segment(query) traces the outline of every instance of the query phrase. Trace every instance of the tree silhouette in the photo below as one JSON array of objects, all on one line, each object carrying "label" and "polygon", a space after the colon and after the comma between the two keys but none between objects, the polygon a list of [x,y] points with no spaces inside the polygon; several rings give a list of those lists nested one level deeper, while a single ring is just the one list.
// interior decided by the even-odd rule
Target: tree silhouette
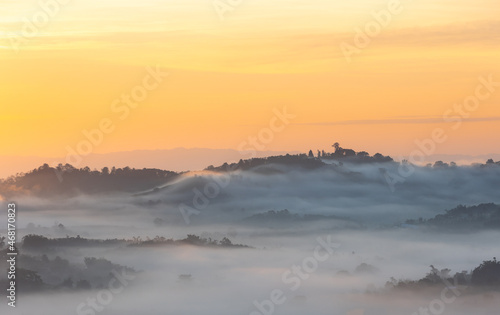
[{"label": "tree silhouette", "polygon": [[335,148],[335,152],[339,151],[341,148],[340,149],[340,144],[337,142],[336,142],[331,146]]},{"label": "tree silhouette", "polygon": [[496,286],[500,285],[500,262],[496,260],[496,257],[494,257],[493,260],[485,261],[478,267],[472,272],[472,284],[478,285],[489,286]]}]

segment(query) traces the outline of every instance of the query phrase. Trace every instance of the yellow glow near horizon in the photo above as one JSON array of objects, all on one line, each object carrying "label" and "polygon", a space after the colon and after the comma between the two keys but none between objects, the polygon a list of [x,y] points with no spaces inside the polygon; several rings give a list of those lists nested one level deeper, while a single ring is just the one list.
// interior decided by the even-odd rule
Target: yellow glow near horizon
[{"label": "yellow glow near horizon", "polygon": [[[164,149],[181,147],[233,148],[268,124],[273,108],[286,106],[298,117],[265,148],[271,150],[302,150],[324,148],[335,140],[355,149],[405,155],[412,151],[414,140],[428,137],[435,126],[449,128],[449,124],[404,122],[409,117],[441,117],[444,112],[474,93],[479,77],[492,75],[500,82],[500,14],[497,0],[401,1],[402,12],[391,17],[390,23],[358,54],[353,55],[351,63],[346,62],[339,45],[344,42],[352,44],[356,27],[363,29],[374,17],[370,14],[385,9],[390,1],[290,0],[244,0],[221,21],[211,1],[200,0],[96,1],[72,1],[58,8],[45,26],[28,38],[19,37],[28,29],[25,22],[44,10],[38,5],[25,0],[3,4],[6,13],[0,18],[0,155],[61,157],[66,154],[66,146],[74,146],[83,138],[82,131],[97,127],[101,119],[109,117],[116,122],[115,130],[92,152],[100,153],[141,149]],[[499,153],[500,122],[492,119],[500,116],[500,89],[478,107],[469,118],[492,118],[488,121],[464,123],[462,127],[449,133],[449,140],[435,153]],[[171,75],[141,103],[125,121],[118,121],[111,107],[113,101],[139,84],[145,75],[145,67],[159,65]],[[402,123],[380,123],[400,118]],[[11,46],[20,40],[18,53]]]}]

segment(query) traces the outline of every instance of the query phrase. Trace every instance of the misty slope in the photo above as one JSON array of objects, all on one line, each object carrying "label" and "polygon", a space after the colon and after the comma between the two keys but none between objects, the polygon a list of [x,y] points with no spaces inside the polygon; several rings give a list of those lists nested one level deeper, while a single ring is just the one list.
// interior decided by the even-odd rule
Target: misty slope
[{"label": "misty slope", "polygon": [[[180,173],[157,169],[136,169],[128,167],[120,168],[113,168],[104,167],[101,171],[92,170],[88,167],[78,169],[69,164],[64,165],[60,164],[56,167],[50,167],[47,163],[26,173],[21,173],[0,181],[0,195],[7,198],[15,196],[30,195],[41,197],[67,197],[82,194],[99,194],[111,192],[138,192],[164,185],[177,177]],[[274,169],[264,167],[270,165],[284,165],[307,169],[315,169],[326,165],[321,159],[312,159],[303,154],[299,155],[273,156],[265,158],[254,158],[230,164],[225,163],[218,167],[209,166],[206,170],[221,172],[240,170],[252,170],[263,173],[272,173]],[[392,161],[392,159],[379,154],[374,157],[366,156],[344,156],[343,154],[333,155],[325,153],[324,159],[340,159],[362,163]]]},{"label": "misty slope", "polygon": [[[63,174],[64,181],[60,182],[53,168],[45,166],[31,172],[7,179],[0,183],[0,193],[5,198],[23,197],[24,211],[50,212],[50,217],[63,222],[72,222],[75,214],[80,211],[89,212],[109,223],[111,217],[116,222],[127,221],[123,216],[128,216],[146,226],[158,219],[166,225],[247,223],[252,216],[285,209],[304,219],[306,215],[319,216],[317,221],[329,222],[333,225],[325,224],[324,228],[335,226],[342,220],[354,221],[358,224],[378,225],[397,224],[413,218],[431,218],[460,204],[473,205],[484,203],[500,203],[500,167],[499,163],[465,166],[459,166],[437,163],[432,167],[412,166],[415,170],[407,176],[400,171],[409,165],[395,162],[381,155],[377,158],[364,155],[336,157],[331,155],[319,158],[302,155],[291,155],[241,161],[235,164],[210,167],[203,171],[179,174],[167,171],[123,169],[97,171],[75,170]],[[339,217],[343,220],[325,219],[332,216]]]}]

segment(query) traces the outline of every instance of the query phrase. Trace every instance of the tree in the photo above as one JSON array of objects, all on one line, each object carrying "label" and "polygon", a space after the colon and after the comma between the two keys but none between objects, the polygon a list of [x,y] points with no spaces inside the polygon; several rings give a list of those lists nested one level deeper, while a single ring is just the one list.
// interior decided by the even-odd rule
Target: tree
[{"label": "tree", "polygon": [[373,156],[376,161],[383,161],[384,157],[382,154],[378,153],[377,153]]},{"label": "tree", "polygon": [[50,170],[50,166],[46,163],[45,163],[37,169],[40,171],[49,170]]},{"label": "tree", "polygon": [[493,260],[485,261],[478,267],[472,272],[472,276],[471,280],[472,284],[479,285],[496,285],[496,286],[500,285],[500,261],[497,261],[496,257],[494,257]]},{"label": "tree", "polygon": [[449,165],[446,163],[442,161],[436,161],[433,166],[435,168],[447,168]]},{"label": "tree", "polygon": [[344,149],[342,153],[343,155],[348,157],[353,156],[357,155],[356,154],[356,152],[354,150],[350,149]]},{"label": "tree", "polygon": [[103,169],[102,167],[102,171],[101,169],[103,175],[109,175],[110,173],[109,169],[108,167],[104,167]]},{"label": "tree", "polygon": [[50,241],[47,237],[42,236],[38,235],[30,234],[23,237],[23,248],[29,249],[38,250],[42,249],[49,245]]},{"label": "tree", "polygon": [[225,237],[220,241],[220,245],[223,246],[228,247],[226,246],[231,246],[232,244],[232,242],[226,237]]},{"label": "tree", "polygon": [[188,234],[186,239],[182,240],[186,243],[193,245],[202,245],[206,242],[198,236],[196,236],[198,235]]},{"label": "tree", "polygon": [[308,154],[309,159],[310,158],[314,158],[314,155],[312,150],[310,150]]},{"label": "tree", "polygon": [[335,148],[335,152],[339,151],[340,149],[340,144],[337,142],[336,142],[331,146]]}]

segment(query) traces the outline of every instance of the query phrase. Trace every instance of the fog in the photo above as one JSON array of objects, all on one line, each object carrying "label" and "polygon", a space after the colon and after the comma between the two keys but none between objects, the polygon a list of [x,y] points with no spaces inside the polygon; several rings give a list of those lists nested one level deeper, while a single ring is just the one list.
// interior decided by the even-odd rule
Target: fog
[{"label": "fog", "polygon": [[[372,163],[359,165],[345,164],[339,167],[325,167],[315,170],[309,170],[281,165],[271,165],[247,171],[237,171],[230,173],[195,172],[186,174],[154,191],[137,194],[85,195],[63,199],[43,199],[23,197],[21,223],[28,224],[29,219],[48,225],[57,221],[69,226],[78,225],[113,225],[151,228],[154,218],[160,218],[174,227],[188,228],[185,226],[219,223],[237,223],[247,217],[272,210],[288,209],[292,213],[307,214],[334,215],[372,226],[395,224],[411,218],[429,218],[461,204],[472,205],[483,203],[499,203],[500,168],[459,167],[442,169],[419,167],[407,178],[396,163]],[[190,215],[188,224],[180,211],[181,204],[200,212],[195,215]],[[396,184],[389,184],[385,174],[400,178]]]},{"label": "fog", "polygon": [[[133,267],[142,271],[104,308],[103,314],[250,314],[255,311],[254,302],[268,300],[272,290],[281,290],[286,298],[284,304],[276,306],[274,314],[302,314],[306,313],[325,314],[345,314],[361,307],[368,314],[411,314],[420,306],[427,306],[432,300],[440,297],[439,292],[432,296],[411,295],[402,297],[409,302],[397,301],[388,296],[365,296],[370,284],[381,289],[390,277],[401,278],[419,278],[429,271],[428,265],[432,264],[438,267],[448,267],[454,271],[470,270],[481,262],[481,257],[494,257],[499,233],[493,232],[470,235],[425,235],[415,231],[397,230],[391,231],[338,232],[331,236],[341,246],[326,261],[318,263],[318,268],[294,291],[291,284],[282,282],[282,275],[294,265],[302,265],[304,259],[312,256],[317,242],[315,237],[279,237],[270,242],[265,238],[247,238],[258,247],[253,249],[209,249],[187,246],[176,248],[114,249],[110,250],[88,249],[79,256],[104,256],[114,262]],[[19,300],[19,307],[15,314],[75,314],[78,305],[99,294],[99,289],[77,293],[23,294]],[[489,297],[478,294],[458,299],[447,307],[446,314],[471,314],[462,305],[471,299],[471,308],[479,301]],[[381,270],[375,274],[356,274],[353,270],[362,263],[368,263]],[[476,314],[493,314],[498,301],[489,299],[490,308],[488,313],[488,304],[480,304],[482,313],[474,312]],[[192,280],[185,283],[178,278],[183,274],[192,274]],[[343,269],[351,274],[347,276],[338,275]],[[53,305],[41,310],[40,303]]]},{"label": "fog", "polygon": [[[126,284],[115,282],[116,294],[106,286],[84,290],[48,290],[41,292],[19,292],[15,311],[0,303],[1,314],[211,314],[353,314],[425,314],[418,308],[428,308],[428,314],[496,314],[500,305],[498,291],[489,291],[453,286],[457,294],[445,283],[432,289],[416,292],[387,289],[386,284],[391,278],[418,280],[429,274],[431,265],[438,269],[451,268],[450,274],[472,270],[485,261],[498,256],[499,230],[491,229],[464,232],[442,230],[402,224],[408,219],[431,218],[461,204],[500,203],[500,168],[463,167],[438,169],[421,167],[391,189],[383,174],[398,174],[398,164],[389,163],[346,164],[313,170],[280,165],[268,165],[250,170],[227,173],[205,172],[189,173],[154,190],[132,194],[123,193],[84,195],[68,198],[39,198],[25,196],[18,200],[18,237],[33,234],[56,238],[81,236],[90,239],[110,239],[153,238],[157,235],[180,240],[190,234],[218,240],[228,237],[235,244],[245,244],[250,248],[216,247],[184,245],[162,246],[95,246],[56,248],[46,253],[50,260],[58,256],[84,269],[84,257],[102,257],[118,265],[131,267],[137,271]],[[200,212],[182,216],[181,204]],[[97,309],[86,304],[89,298],[97,299]],[[25,250],[25,254],[36,256],[42,254]],[[293,266],[301,267],[302,277],[298,274]],[[367,264],[371,269],[363,271],[362,264]],[[447,290],[443,301],[442,290]]]}]

